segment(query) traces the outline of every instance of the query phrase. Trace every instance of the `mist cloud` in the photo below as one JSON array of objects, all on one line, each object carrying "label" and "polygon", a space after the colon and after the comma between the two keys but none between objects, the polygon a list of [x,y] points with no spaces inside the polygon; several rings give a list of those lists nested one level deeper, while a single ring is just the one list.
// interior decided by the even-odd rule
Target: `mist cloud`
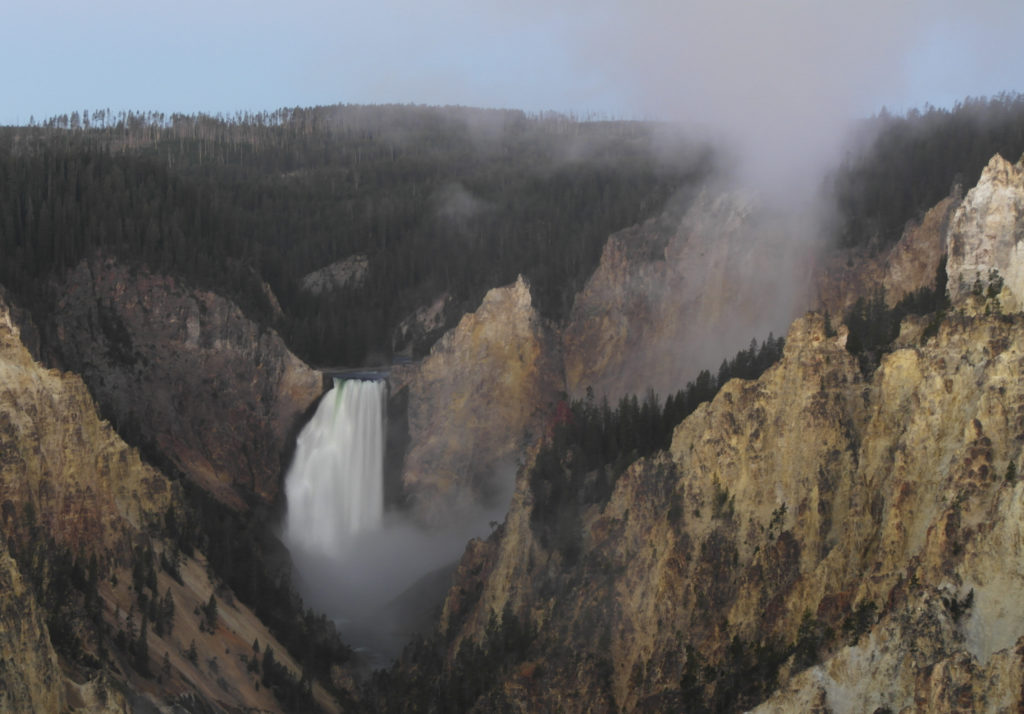
[{"label": "mist cloud", "polygon": [[[731,147],[741,178],[763,190],[801,194],[814,187],[822,169],[839,159],[849,121],[875,113],[884,105],[899,111],[930,102],[941,105],[968,96],[1022,88],[1016,68],[1024,66],[1024,50],[1015,35],[1024,22],[1024,5],[1014,0],[983,0],[971,4],[939,0],[875,0],[827,2],[812,0],[668,0],[569,0],[558,3],[530,0],[513,4],[486,3],[468,8],[466,2],[443,1],[430,7],[437,23],[422,17],[414,30],[407,28],[402,40],[423,52],[428,61],[381,67],[366,79],[385,87],[393,82],[412,101],[566,110],[585,116],[589,110],[618,117],[672,120]],[[457,45],[468,51],[465,60],[455,56],[440,21],[461,34]],[[390,5],[398,17],[406,4],[394,1]]]},{"label": "mist cloud", "polygon": [[428,529],[419,524],[411,514],[398,510],[386,513],[379,527],[350,536],[331,556],[293,546],[290,551],[295,568],[295,581],[307,605],[325,613],[337,623],[346,641],[363,650],[373,666],[386,666],[401,650],[415,632],[431,626],[451,583],[451,574],[469,539],[487,536],[505,517],[515,484],[515,468],[503,465],[494,471],[489,484],[493,491],[487,503],[468,502],[452,508],[452,514],[446,526]]},{"label": "mist cloud", "polygon": [[[970,85],[989,71],[1001,75],[1007,56],[1024,60],[1015,35],[1024,18],[1021,3],[991,0],[970,4],[916,0],[905,1],[819,2],[808,0],[666,2],[657,0],[622,3],[570,3],[556,10],[580,68],[600,75],[638,115],[673,120],[733,147],[741,178],[763,190],[803,193],[814,188],[822,169],[839,159],[849,122],[878,110],[884,103],[901,110],[926,101],[941,102],[949,97],[919,97],[914,85],[925,84],[936,94],[942,90],[978,94],[987,88]],[[966,76],[952,73],[926,81],[928,68],[918,59],[935,43],[934,37],[951,38],[946,57],[971,66]],[[566,14],[576,17],[575,25],[563,22]]]}]

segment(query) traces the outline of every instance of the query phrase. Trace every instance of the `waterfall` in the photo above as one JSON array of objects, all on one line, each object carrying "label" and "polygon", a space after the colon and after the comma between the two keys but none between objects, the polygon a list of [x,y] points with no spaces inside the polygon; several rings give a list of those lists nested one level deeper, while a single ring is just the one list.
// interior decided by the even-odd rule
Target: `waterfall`
[{"label": "waterfall", "polygon": [[333,388],[322,398],[312,419],[299,434],[293,461],[286,476],[287,513],[283,536],[290,548],[298,548],[308,553],[334,557],[341,555],[356,535],[379,528],[383,513],[384,406],[386,383],[382,381],[335,380]]},{"label": "waterfall", "polygon": [[383,514],[383,463],[385,444],[386,382],[336,379],[333,388],[320,400],[313,417],[299,435],[293,460],[285,479],[287,509],[281,535],[292,556],[294,580],[306,605],[326,613],[344,631],[347,642],[361,648],[375,668],[384,668],[399,654],[413,632],[427,626],[426,613],[442,604],[450,576],[469,539],[487,535],[506,512],[515,473],[510,465],[506,481],[510,489],[498,506],[490,509],[478,504],[466,507],[446,525],[428,530],[399,508]]}]

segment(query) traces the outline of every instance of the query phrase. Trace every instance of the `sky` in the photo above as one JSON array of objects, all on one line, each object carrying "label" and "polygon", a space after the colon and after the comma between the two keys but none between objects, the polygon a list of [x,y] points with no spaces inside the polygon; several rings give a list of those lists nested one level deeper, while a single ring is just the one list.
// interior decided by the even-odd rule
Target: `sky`
[{"label": "sky", "polygon": [[1019,0],[659,0],[382,0],[355,2],[347,0],[187,0],[163,5],[129,0],[3,0],[0,11],[0,124],[23,123],[77,110],[102,108],[215,113],[343,103],[453,104],[571,112],[581,117],[650,118],[673,120],[736,138],[743,152],[791,155],[797,147],[816,157],[835,153],[841,129],[849,119],[873,114],[883,106],[897,112],[927,104],[946,107],[965,97],[1024,90],[1024,3]]}]

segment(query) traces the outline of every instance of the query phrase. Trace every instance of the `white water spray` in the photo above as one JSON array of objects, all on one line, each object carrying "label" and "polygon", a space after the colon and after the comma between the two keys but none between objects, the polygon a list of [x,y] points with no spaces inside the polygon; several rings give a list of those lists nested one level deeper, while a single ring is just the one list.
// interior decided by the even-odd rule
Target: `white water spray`
[{"label": "white water spray", "polygon": [[335,380],[335,387],[322,398],[315,413],[298,437],[295,455],[284,482],[288,508],[281,535],[293,558],[297,585],[306,605],[325,613],[341,626],[345,640],[365,653],[375,667],[386,667],[413,635],[432,626],[433,608],[439,607],[448,588],[451,571],[469,539],[490,533],[492,522],[504,518],[515,472],[511,467],[505,479],[509,490],[495,507],[468,506],[445,527],[427,531],[401,510],[383,514],[383,475],[385,382]]},{"label": "white water spray", "polygon": [[321,400],[315,414],[299,435],[294,458],[286,477],[285,486],[288,507],[283,536],[288,547],[312,554],[339,558],[359,533],[379,529],[383,514],[384,402],[386,383],[382,381],[342,381],[335,378],[334,387]]}]

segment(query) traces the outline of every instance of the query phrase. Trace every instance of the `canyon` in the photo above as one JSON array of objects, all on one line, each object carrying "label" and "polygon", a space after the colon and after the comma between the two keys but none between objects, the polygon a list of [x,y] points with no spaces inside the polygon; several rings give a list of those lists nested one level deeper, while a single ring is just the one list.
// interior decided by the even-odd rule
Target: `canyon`
[{"label": "canyon", "polygon": [[[465,546],[432,631],[414,641],[384,677],[390,686],[357,685],[358,668],[332,668],[332,689],[310,683],[309,695],[321,709],[441,710],[444,693],[461,690],[458,708],[473,711],[1012,710],[1021,706],[1024,661],[1021,449],[1024,445],[1024,255],[1024,164],[994,156],[966,196],[950,195],[921,217],[889,251],[808,251],[784,239],[786,224],[743,194],[706,190],[655,219],[609,236],[599,264],[561,325],[540,315],[526,279],[493,289],[417,362],[397,366],[389,376],[392,398],[407,403],[408,439],[401,470],[402,505],[424,529],[437,526],[513,490],[505,521]],[[100,255],[75,265],[53,290],[56,317],[35,327],[0,296],[0,479],[5,540],[0,553],[3,709],[131,711],[143,701],[223,711],[282,708],[251,665],[269,646],[295,681],[304,680],[302,663],[211,569],[202,552],[178,553],[168,514],[185,512],[183,489],[199,487],[232,513],[259,512],[281,502],[281,478],[299,428],[325,390],[323,376],[290,353],[279,336],[216,293]],[[554,471],[539,471],[537,459],[565,419],[566,403],[654,390],[665,396],[754,337],[767,337],[766,327],[787,335],[781,359],[756,380],[732,379],[674,428],[669,447],[625,464],[604,494],[545,502],[571,480],[578,444],[558,453]],[[97,627],[77,625],[83,656],[73,661],[51,644],[61,609],[39,595],[22,565],[36,552],[94,566],[95,584]],[[881,294],[890,308],[915,291],[939,288],[938,277],[948,285],[948,308],[904,319],[897,338],[868,372],[847,347],[852,333],[841,317],[859,301]],[[101,650],[101,631],[139,638],[140,597],[162,599],[166,592],[176,611],[170,631],[141,633],[159,680],[143,676],[124,653]],[[136,579],[140,561],[177,558],[177,573],[154,568],[155,585]],[[47,358],[67,371],[44,368],[22,341]],[[203,615],[211,599],[218,603],[211,625]]]},{"label": "canyon", "polygon": [[[908,711],[1016,709],[1021,695],[1021,518],[1024,488],[1017,477],[1024,435],[1024,396],[1017,378],[1024,366],[1024,323],[1014,278],[1022,266],[1013,246],[1021,229],[1022,166],[995,156],[964,200],[946,199],[889,252],[863,267],[874,278],[852,281],[839,270],[825,271],[816,288],[836,313],[884,285],[889,303],[932,283],[944,252],[952,305],[926,325],[911,316],[874,373],[864,374],[846,347],[847,326],[833,327],[822,313],[810,313],[791,324],[781,361],[756,381],[732,380],[676,428],[669,451],[636,461],[620,476],[606,502],[540,508],[530,458],[519,471],[507,519],[491,536],[468,544],[443,608],[433,644],[441,653],[435,676],[446,681],[484,681],[479,692],[459,704],[474,711],[513,710],[638,711],[743,709],[759,704],[759,711]],[[592,349],[596,364],[609,354],[625,364],[634,352],[646,364],[659,341],[614,310],[621,330],[603,321],[600,335],[625,335],[626,348]],[[430,661],[411,648],[395,668],[396,676],[414,691]],[[577,511],[579,545],[554,542],[546,518],[566,519]],[[532,633],[503,658],[491,652],[496,634],[509,630]],[[611,238],[604,259],[621,264],[624,241]],[[647,285],[652,263],[640,259],[634,280]],[[831,259],[850,275],[858,268],[848,255]],[[565,479],[575,456],[571,450],[559,456]],[[607,265],[603,262],[587,290],[594,292]],[[581,360],[567,356],[567,376]],[[613,378],[633,371],[614,366]]]}]

